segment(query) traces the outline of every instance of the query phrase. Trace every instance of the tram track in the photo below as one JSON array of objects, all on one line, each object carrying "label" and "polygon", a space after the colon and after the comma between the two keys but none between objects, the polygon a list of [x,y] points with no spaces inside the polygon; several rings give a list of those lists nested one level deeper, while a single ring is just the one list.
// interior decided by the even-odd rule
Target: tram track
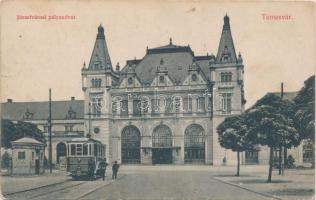
[{"label": "tram track", "polygon": [[[77,183],[73,182],[75,181],[68,180],[61,182],[42,186],[25,190],[4,194],[4,197],[9,200],[35,199],[83,199],[89,195],[97,191],[118,181],[126,176],[127,175],[122,175],[115,180],[111,180],[101,184],[103,185],[95,185],[98,187],[92,187],[92,189],[88,190],[89,191],[78,192],[79,194],[78,196],[74,195],[73,194],[70,198],[68,194],[64,197],[57,197],[53,195],[55,195],[59,196],[62,193],[72,193],[71,189],[72,190],[75,191],[79,189],[79,191],[80,191],[80,187],[87,188],[92,186],[93,182],[89,181],[84,181]],[[69,190],[71,191],[66,191]]]},{"label": "tram track", "polygon": [[[74,183],[70,180],[69,180],[61,182],[38,187],[29,189],[21,191],[9,193],[10,194],[4,194],[5,198],[8,199],[34,199],[39,197],[46,196],[49,194],[65,190],[84,184],[86,182],[82,182],[75,184],[71,184]],[[38,191],[41,193],[31,194],[30,193]],[[63,186],[67,183],[70,183],[70,184],[70,185]],[[54,188],[53,190],[50,190],[50,187]],[[55,188],[53,187],[57,186],[57,188]]]},{"label": "tram track", "polygon": [[18,194],[31,191],[34,191],[38,189],[48,188],[49,187],[61,184],[72,181],[70,180],[66,180],[64,181],[55,183],[41,186],[39,187],[32,188],[24,190],[18,191],[13,192],[3,193],[4,196],[9,196]]}]

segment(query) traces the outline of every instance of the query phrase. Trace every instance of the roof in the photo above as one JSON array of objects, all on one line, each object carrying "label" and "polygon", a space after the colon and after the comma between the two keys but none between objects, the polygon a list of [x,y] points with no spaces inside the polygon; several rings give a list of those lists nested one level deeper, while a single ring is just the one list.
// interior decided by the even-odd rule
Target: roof
[{"label": "roof", "polygon": [[43,143],[35,139],[27,137],[24,137],[22,138],[11,142],[16,143],[21,143],[36,144],[43,144]]},{"label": "roof", "polygon": [[99,140],[85,137],[81,137],[83,138],[74,138],[67,142],[69,143],[70,141],[70,143],[73,142],[96,142],[101,143]]},{"label": "roof", "polygon": [[162,46],[156,48],[148,49],[146,55],[142,59],[134,60],[128,60],[126,66],[122,69],[122,73],[126,73],[129,65],[134,65],[136,76],[140,79],[141,83],[151,83],[156,76],[157,67],[163,65],[167,70],[169,76],[173,82],[182,82],[186,79],[190,65],[192,65],[195,60],[202,70],[203,75],[207,78],[209,63],[210,56],[194,56],[194,53],[189,46],[181,46],[170,43],[168,45]]},{"label": "roof", "polygon": [[104,32],[104,28],[100,25],[98,28],[98,32],[95,43],[94,47],[89,64],[88,68],[91,69],[111,69],[112,71],[112,66],[111,61],[106,43],[105,38]]},{"label": "roof", "polygon": [[[16,120],[21,120],[25,119],[34,120],[47,120],[49,115],[49,101],[43,102],[7,102],[1,104],[1,109],[2,113],[1,116],[3,119]],[[69,100],[67,101],[52,101],[52,119],[68,119],[66,118],[83,119],[84,117],[84,100]],[[71,113],[74,113],[74,115],[70,116]]]},{"label": "roof", "polygon": [[[216,58],[216,62],[218,63],[227,62],[237,62],[237,58],[235,49],[231,32],[229,18],[227,15],[224,18],[224,23],[220,41]],[[227,57],[227,61],[226,59]]]},{"label": "roof", "polygon": [[[293,101],[296,96],[297,96],[298,92],[296,91],[294,92],[284,92],[283,94],[283,98],[284,100],[288,100]],[[272,92],[269,94],[273,94],[276,95],[280,97],[281,95],[281,93],[279,92]]]}]

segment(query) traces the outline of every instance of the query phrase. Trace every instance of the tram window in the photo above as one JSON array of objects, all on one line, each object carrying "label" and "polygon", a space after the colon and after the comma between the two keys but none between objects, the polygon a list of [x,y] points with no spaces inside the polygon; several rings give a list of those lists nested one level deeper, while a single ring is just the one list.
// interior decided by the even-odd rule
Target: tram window
[{"label": "tram window", "polygon": [[83,151],[82,153],[82,144],[77,144],[76,152],[77,154],[75,155],[82,155]]},{"label": "tram window", "polygon": [[75,144],[71,144],[71,155],[76,155],[76,148]]},{"label": "tram window", "polygon": [[92,150],[91,145],[93,144],[89,144],[89,153],[87,154],[92,155],[92,151],[90,150]]},{"label": "tram window", "polygon": [[83,155],[88,155],[88,144],[84,144],[83,147]]},{"label": "tram window", "polygon": [[97,144],[94,144],[94,156],[97,156]]}]

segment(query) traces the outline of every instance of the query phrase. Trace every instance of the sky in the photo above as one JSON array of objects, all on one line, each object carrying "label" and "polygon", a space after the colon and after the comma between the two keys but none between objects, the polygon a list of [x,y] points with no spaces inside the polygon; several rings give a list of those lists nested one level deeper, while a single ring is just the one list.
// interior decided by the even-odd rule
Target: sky
[{"label": "sky", "polygon": [[[106,40],[113,66],[119,62],[122,68],[128,59],[141,58],[145,55],[146,47],[152,48],[168,44],[170,36],[176,45],[189,45],[196,55],[216,54],[223,25],[223,18],[227,12],[230,19],[231,29],[236,51],[241,52],[244,62],[246,107],[250,106],[267,93],[280,91],[280,85],[283,81],[285,92],[292,91],[298,91],[303,85],[304,80],[315,73],[315,8],[313,2],[245,2],[227,1],[223,2],[215,1],[114,1],[22,1],[2,1],[1,8],[1,34],[0,38],[1,62],[1,87],[0,94],[2,103],[9,98],[16,102],[23,101],[43,101],[48,100],[48,88],[52,88],[52,94],[53,100],[66,100],[73,96],[77,99],[83,99],[83,93],[81,87],[81,69],[84,62],[89,62],[97,32],[97,28],[101,23],[105,29]],[[17,20],[17,15],[46,15],[75,16],[75,19],[67,20]],[[265,20],[262,15],[284,15],[291,16],[291,20]]]}]

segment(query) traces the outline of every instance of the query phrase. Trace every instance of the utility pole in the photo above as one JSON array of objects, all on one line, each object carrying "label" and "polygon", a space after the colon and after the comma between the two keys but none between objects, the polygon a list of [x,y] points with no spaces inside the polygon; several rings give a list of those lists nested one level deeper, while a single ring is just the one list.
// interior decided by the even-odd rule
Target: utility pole
[{"label": "utility pole", "polygon": [[52,135],[51,130],[52,126],[51,121],[52,116],[51,105],[51,88],[49,88],[49,115],[48,124],[49,140],[49,161],[50,173],[52,173]]}]

